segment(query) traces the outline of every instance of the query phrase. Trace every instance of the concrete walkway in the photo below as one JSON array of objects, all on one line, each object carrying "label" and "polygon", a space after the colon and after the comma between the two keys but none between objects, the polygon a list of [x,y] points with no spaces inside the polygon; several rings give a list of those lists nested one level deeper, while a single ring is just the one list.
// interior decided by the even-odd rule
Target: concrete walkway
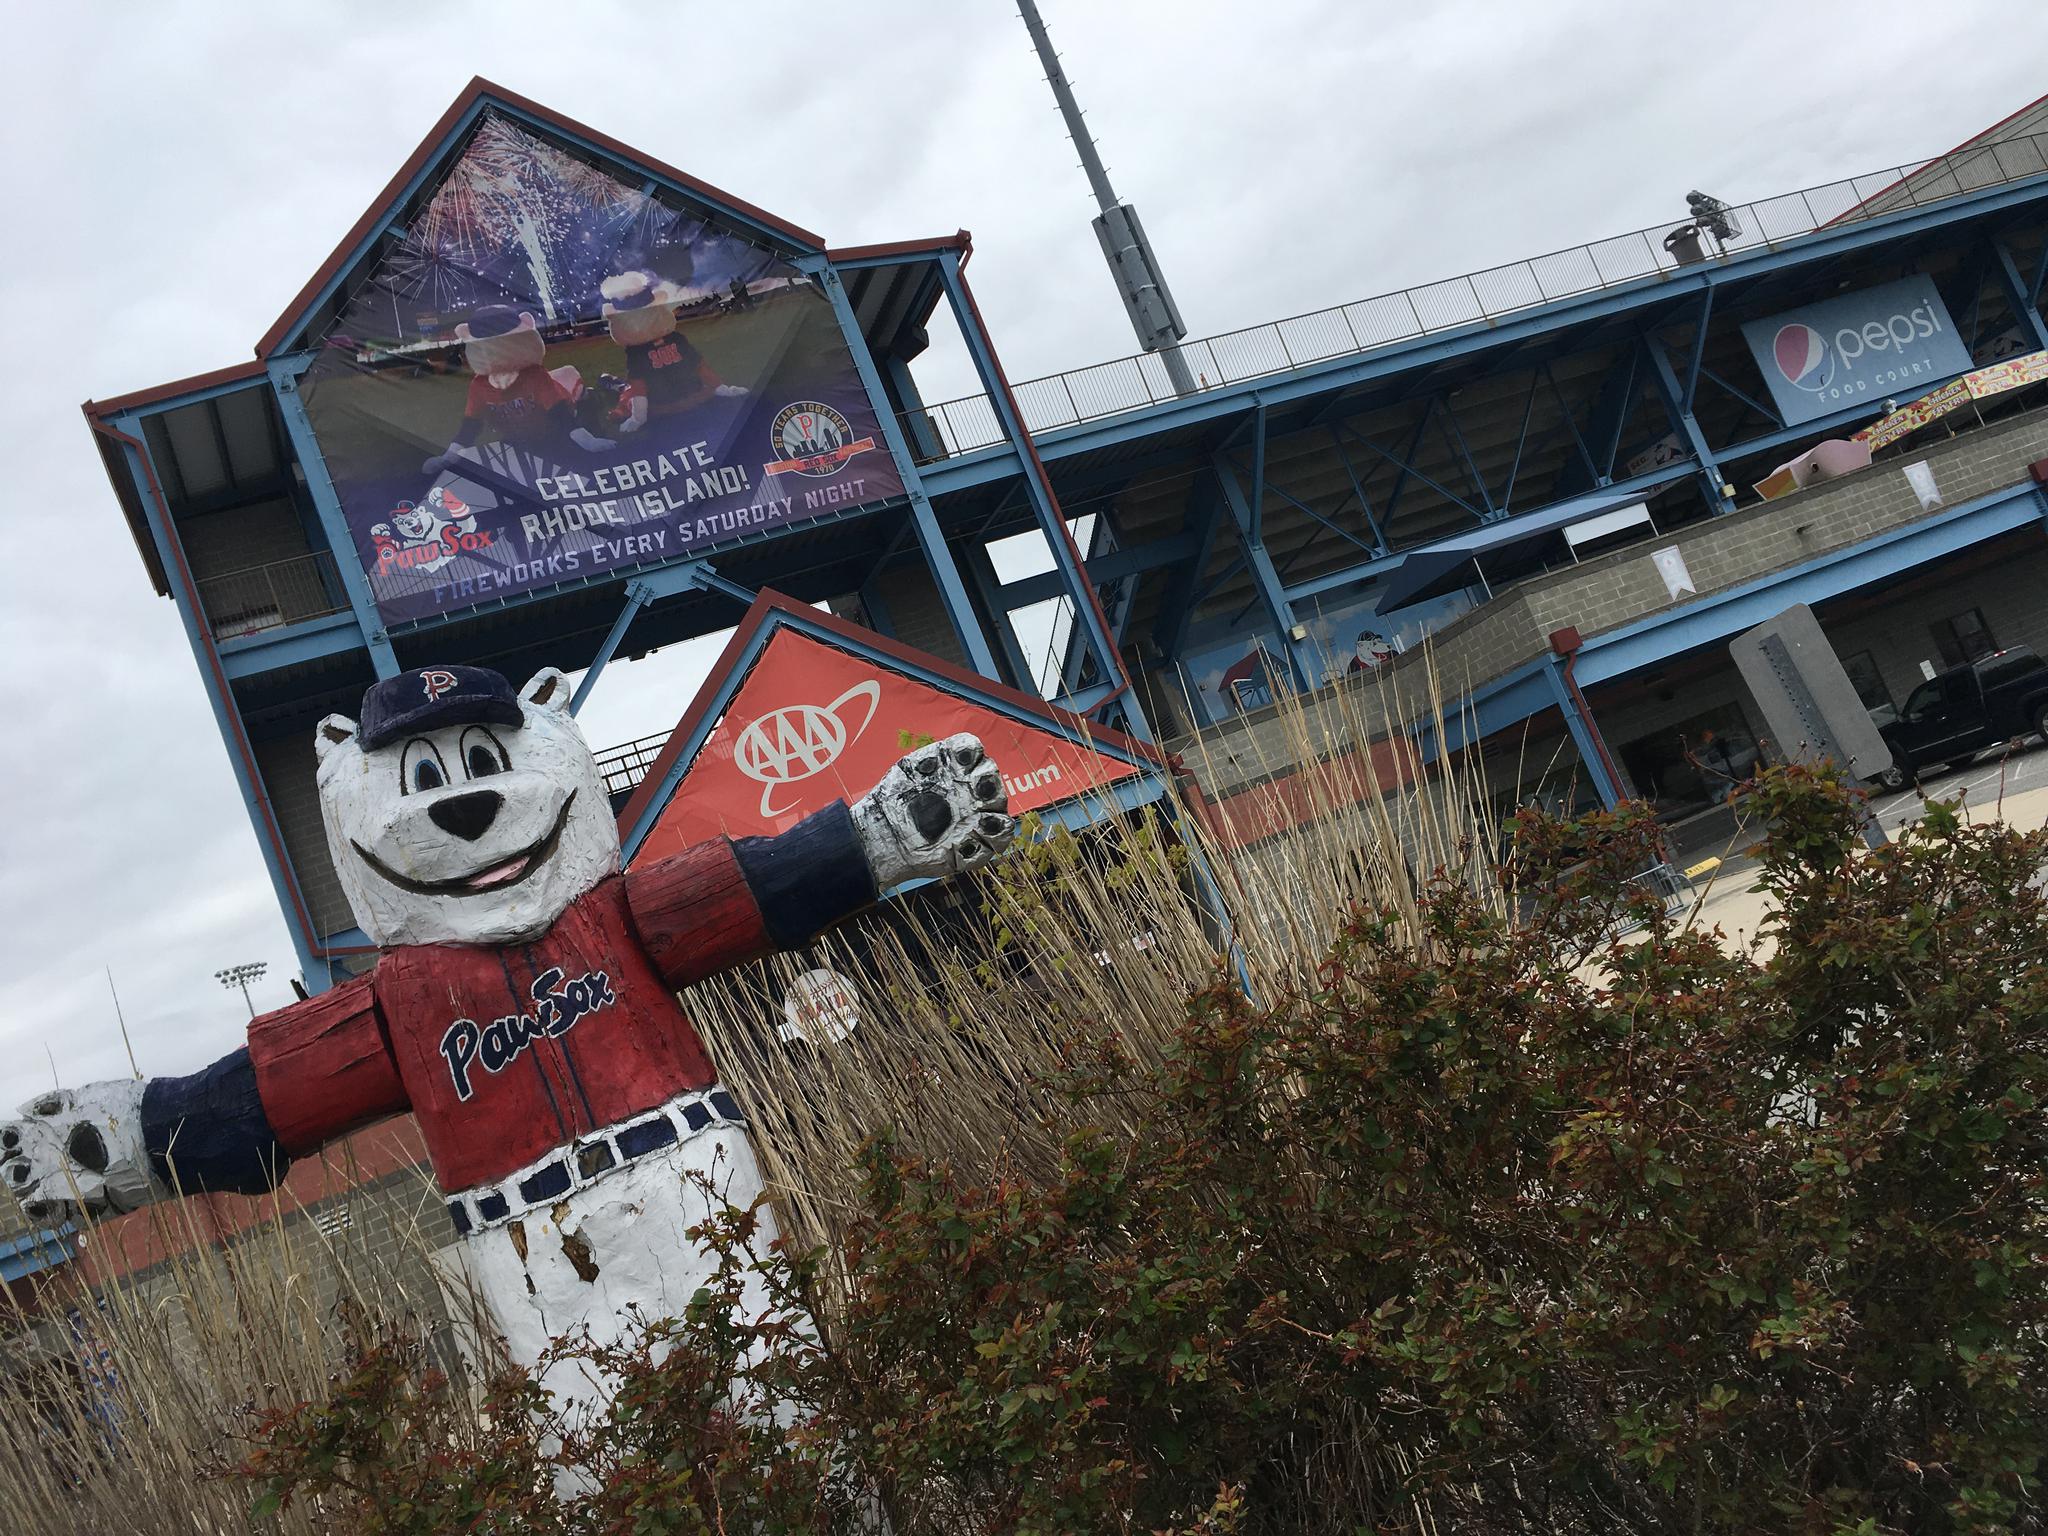
[{"label": "concrete walkway", "polygon": [[[1880,797],[1874,803],[1880,823],[1889,835],[1920,817],[1928,800],[1961,800],[1966,822],[2000,821],[2030,831],[2048,825],[2048,750],[1987,762],[1928,782],[1923,788]],[[1706,926],[1718,926],[1733,944],[1745,944],[1756,935],[1769,910],[1768,898],[1755,886],[1755,863],[1742,852],[1757,836],[1752,828],[1735,833],[1722,855],[1723,868],[1699,876],[1694,885],[1695,921]]]}]

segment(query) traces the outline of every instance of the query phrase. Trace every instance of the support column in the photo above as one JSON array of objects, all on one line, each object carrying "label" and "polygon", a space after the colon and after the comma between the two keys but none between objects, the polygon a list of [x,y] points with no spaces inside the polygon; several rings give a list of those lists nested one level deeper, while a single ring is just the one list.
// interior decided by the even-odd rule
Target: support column
[{"label": "support column", "polygon": [[2029,343],[2031,350],[2048,350],[2048,321],[2044,321],[2035,295],[2029,293],[2027,286],[2004,243],[1995,239],[1990,243],[1994,258],[1992,268],[2010,307],[2017,318],[2023,339]]},{"label": "support column", "polygon": [[970,665],[978,674],[999,681],[1002,674],[988,641],[977,620],[962,577],[936,519],[899,419],[890,407],[888,395],[836,270],[822,256],[801,259],[797,264],[818,282],[832,305],[844,339],[880,420],[880,428],[909,502],[910,521],[952,628]]},{"label": "support column", "polygon": [[1103,702],[1117,698],[1124,712],[1127,733],[1148,742],[1152,734],[1133,691],[1114,637],[1039,458],[963,276],[957,251],[947,250],[937,254],[943,280],[960,331],[1005,436],[1022,461],[1023,487],[1074,609],[1076,625],[1103,678],[1111,682],[1113,691]]},{"label": "support column", "polygon": [[1297,622],[1283,584],[1264,545],[1258,521],[1252,516],[1252,505],[1223,454],[1212,457],[1211,467],[1245,552],[1246,564],[1287,656],[1298,687],[1305,691],[1316,686],[1315,663],[1308,643],[1294,639]]},{"label": "support column", "polygon": [[964,551],[966,566],[982,608],[985,622],[1010,673],[1006,681],[1022,691],[1035,694],[1039,691],[1028,662],[1018,642],[987,547],[977,541]]},{"label": "support column", "polygon": [[381,679],[395,676],[400,669],[362,566],[358,548],[320,452],[299,391],[299,380],[313,360],[310,354],[271,362],[268,366],[270,380],[291,445],[303,471],[306,486],[327,539],[345,595],[363,633],[376,675]]},{"label": "support column", "polygon": [[1718,516],[1734,510],[1733,502],[1722,494],[1723,476],[1688,404],[1662,345],[1653,335],[1639,337],[1639,344],[1647,351],[1652,367],[1652,377],[1673,424],[1686,442],[1699,466],[1698,477],[1702,493],[1711,513]]},{"label": "support column", "polygon": [[605,668],[616,653],[633,619],[655,596],[653,588],[646,581],[637,579],[627,582],[625,589],[625,603],[572,696],[568,708],[568,714],[575,716],[587,699]]},{"label": "support column", "polygon": [[1605,747],[1589,708],[1584,705],[1583,696],[1565,676],[1566,659],[1555,655],[1544,670],[1551,689],[1580,758],[1605,809],[1611,810],[1625,798],[1624,792],[1608,769]]}]

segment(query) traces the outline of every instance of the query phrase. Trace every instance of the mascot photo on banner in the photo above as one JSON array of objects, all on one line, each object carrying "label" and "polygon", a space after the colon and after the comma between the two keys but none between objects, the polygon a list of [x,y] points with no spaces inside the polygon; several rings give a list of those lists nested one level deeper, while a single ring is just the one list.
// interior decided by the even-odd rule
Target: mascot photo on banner
[{"label": "mascot photo on banner", "polygon": [[[37,1220],[73,1207],[120,1213],[182,1192],[271,1190],[291,1163],[367,1122],[409,1110],[418,1120],[473,1282],[517,1361],[532,1366],[552,1341],[585,1328],[599,1344],[621,1338],[633,1320],[680,1315],[713,1266],[685,1235],[722,1201],[745,1207],[763,1190],[743,1120],[680,1005],[676,989],[774,952],[798,948],[907,880],[947,876],[986,862],[1015,836],[1001,773],[973,735],[959,734],[909,752],[858,800],[832,802],[776,836],[709,839],[622,872],[619,834],[594,757],[569,712],[564,675],[545,669],[518,691],[495,671],[453,665],[404,671],[371,687],[356,721],[331,714],[316,727],[319,801],[335,868],[356,920],[381,951],[374,970],[252,1022],[246,1046],[190,1077],[111,1081],[42,1095],[0,1129],[0,1175]],[[581,1360],[563,1360],[542,1378],[559,1406],[584,1411],[607,1393]]]}]

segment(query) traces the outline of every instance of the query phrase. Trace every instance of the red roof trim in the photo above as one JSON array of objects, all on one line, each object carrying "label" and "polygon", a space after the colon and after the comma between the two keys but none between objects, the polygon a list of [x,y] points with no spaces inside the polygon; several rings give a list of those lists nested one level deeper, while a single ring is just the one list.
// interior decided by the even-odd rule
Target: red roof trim
[{"label": "red roof trim", "polygon": [[681,756],[686,741],[706,717],[755,636],[778,610],[901,664],[936,674],[944,681],[1033,716],[1082,743],[1099,742],[1127,756],[1165,768],[1169,762],[1157,748],[1085,719],[1046,701],[879,634],[856,623],[770,589],[761,590],[650,769],[617,818],[622,834],[631,831]]},{"label": "red roof trim", "polygon": [[828,248],[825,253],[828,259],[838,263],[902,255],[930,254],[950,249],[960,251],[964,258],[972,249],[972,235],[963,229],[950,236],[908,240],[842,248]]},{"label": "red roof trim", "polygon": [[266,369],[262,360],[234,364],[205,373],[104,400],[87,400],[81,407],[89,420],[104,420],[113,414],[245,379],[257,379],[265,377]]},{"label": "red roof trim", "polygon": [[519,94],[479,77],[473,78],[375,200],[256,345],[257,356],[267,358],[285,341],[328,280],[351,259],[410,181],[442,148],[458,122],[479,100],[493,101],[528,115],[561,132],[768,226],[796,243],[816,250],[825,247],[823,237],[780,219],[752,205]]}]

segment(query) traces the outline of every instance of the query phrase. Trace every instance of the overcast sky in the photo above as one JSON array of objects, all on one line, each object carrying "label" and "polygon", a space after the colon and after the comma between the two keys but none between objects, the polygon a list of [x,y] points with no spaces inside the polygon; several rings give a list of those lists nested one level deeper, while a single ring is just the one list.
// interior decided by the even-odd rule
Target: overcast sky
[{"label": "overcast sky", "polygon": [[[1131,338],[1087,223],[1094,210],[1021,25],[1004,0],[858,0],[834,6],[385,3],[214,4],[11,7],[0,299],[16,340],[1,376],[7,455],[0,509],[0,635],[12,664],[0,761],[0,1108],[47,1085],[126,1073],[105,972],[110,966],[144,1071],[187,1072],[240,1043],[243,1005],[212,979],[229,962],[268,960],[257,1006],[287,1002],[293,954],[174,608],[150,592],[76,405],[239,361],[473,73],[527,94],[844,245],[972,230],[976,293],[1014,379],[1127,353]],[[1219,332],[1674,218],[1694,186],[1738,202],[1938,153],[2048,90],[2048,7],[2026,4],[1740,3],[1215,3],[1042,2],[1121,195],[1138,203],[1192,332]],[[681,712],[710,648],[683,648],[608,675],[584,716],[597,746],[668,727]],[[940,347],[919,367],[928,400],[971,391],[958,351]]]}]

